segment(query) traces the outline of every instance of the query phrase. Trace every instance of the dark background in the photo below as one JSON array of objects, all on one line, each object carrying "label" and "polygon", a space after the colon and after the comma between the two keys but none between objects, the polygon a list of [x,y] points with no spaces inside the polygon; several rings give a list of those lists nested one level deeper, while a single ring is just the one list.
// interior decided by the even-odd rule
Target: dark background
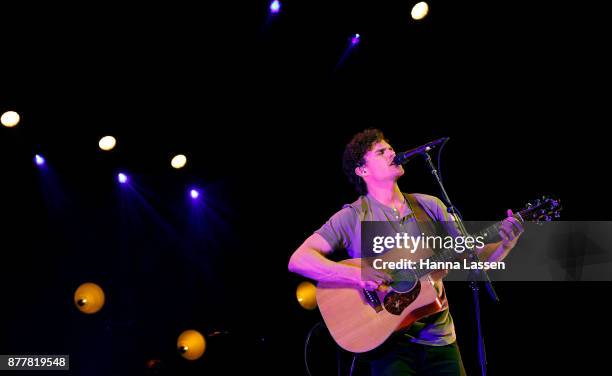
[{"label": "dark background", "polygon": [[[37,5],[18,7],[3,4],[1,111],[17,110],[23,118],[18,128],[0,128],[2,238],[2,354],[70,354],[73,374],[211,374],[247,372],[304,375],[304,338],[320,318],[318,311],[304,311],[295,300],[295,288],[302,279],[286,271],[291,252],[338,209],[357,198],[341,171],[341,151],[354,133],[370,126],[382,129],[397,150],[405,150],[442,136],[451,137],[443,152],[442,170],[448,192],[467,220],[502,219],[507,208],[520,209],[528,200],[550,193],[564,200],[563,220],[608,220],[605,176],[610,76],[607,50],[610,27],[599,2],[430,2],[430,16],[417,23],[409,18],[412,2],[337,1],[332,4],[286,1],[279,15],[269,18],[265,1],[192,5],[169,4],[132,6],[102,4],[80,7]],[[611,335],[605,305],[609,282],[496,283],[501,305],[482,300],[490,375],[587,372],[605,364],[601,353]],[[470,290],[462,283],[448,283],[447,290],[468,374],[478,374]],[[312,374],[336,374],[336,351],[325,331],[314,330],[308,352]],[[217,330],[228,333],[208,338],[207,352],[196,362],[186,362],[174,351],[178,333],[191,327],[207,335]],[[77,286],[89,280],[100,284],[108,295],[105,307],[97,315],[85,316],[73,306],[72,295]],[[404,191],[439,195],[421,159],[410,162],[399,184]],[[98,138],[108,134],[116,136],[119,145],[109,154],[97,149]],[[171,170],[168,160],[178,152],[189,156],[185,170]],[[198,185],[204,193],[196,207],[187,198],[187,188]],[[353,33],[361,33],[361,43],[339,63]],[[42,153],[48,161],[47,170],[39,171],[32,162],[33,153]],[[130,188],[119,187],[114,177],[119,170],[130,173]],[[146,369],[149,359],[160,359],[160,369]],[[351,358],[340,352],[343,368]]]}]

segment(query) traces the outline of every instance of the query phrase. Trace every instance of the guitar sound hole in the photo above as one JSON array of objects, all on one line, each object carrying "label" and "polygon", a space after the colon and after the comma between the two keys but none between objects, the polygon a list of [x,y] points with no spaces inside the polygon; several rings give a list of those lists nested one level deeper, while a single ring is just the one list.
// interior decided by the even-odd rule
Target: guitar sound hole
[{"label": "guitar sound hole", "polygon": [[394,281],[390,285],[393,291],[400,293],[407,293],[411,291],[417,283],[418,279],[413,271],[405,270],[397,270],[391,273],[390,273]]},{"label": "guitar sound hole", "polygon": [[392,292],[386,295],[384,299],[384,306],[387,311],[392,314],[399,315],[403,312],[404,309],[409,306],[412,302],[416,300],[420,292],[421,285],[419,280],[416,280],[416,284],[413,283],[414,287],[410,291],[401,293],[402,292]]}]

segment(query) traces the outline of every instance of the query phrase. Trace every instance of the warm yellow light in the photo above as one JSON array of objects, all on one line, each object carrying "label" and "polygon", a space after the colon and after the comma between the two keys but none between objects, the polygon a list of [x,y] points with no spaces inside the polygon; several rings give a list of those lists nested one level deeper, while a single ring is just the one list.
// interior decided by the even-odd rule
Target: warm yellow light
[{"label": "warm yellow light", "polygon": [[105,151],[109,151],[113,149],[115,147],[116,143],[116,139],[112,136],[105,136],[100,139],[99,144],[100,149],[104,150]]},{"label": "warm yellow light", "polygon": [[180,169],[180,168],[184,167],[187,161],[185,155],[179,154],[172,158],[171,163],[172,167],[176,169]]},{"label": "warm yellow light", "polygon": [[416,4],[415,4],[412,9],[411,11],[411,15],[414,20],[420,20],[424,18],[428,13],[429,8],[427,3],[425,2],[420,2]]},{"label": "warm yellow light", "polygon": [[2,114],[0,118],[0,122],[6,127],[12,127],[16,126],[19,122],[20,121],[20,117],[18,113],[14,111],[7,111]]},{"label": "warm yellow light", "polygon": [[195,330],[187,330],[181,333],[177,341],[177,350],[182,354],[180,355],[189,360],[195,360],[201,357],[204,352],[206,348],[206,342],[204,336]]},{"label": "warm yellow light", "polygon": [[296,291],[296,296],[299,303],[302,307],[306,309],[311,310],[317,307],[316,294],[316,288],[311,282],[305,281],[299,284]]},{"label": "warm yellow light", "polygon": [[84,313],[91,314],[98,312],[103,306],[105,301],[105,296],[103,290],[96,283],[84,283],[78,287],[74,295],[74,302],[77,307],[80,311]]}]

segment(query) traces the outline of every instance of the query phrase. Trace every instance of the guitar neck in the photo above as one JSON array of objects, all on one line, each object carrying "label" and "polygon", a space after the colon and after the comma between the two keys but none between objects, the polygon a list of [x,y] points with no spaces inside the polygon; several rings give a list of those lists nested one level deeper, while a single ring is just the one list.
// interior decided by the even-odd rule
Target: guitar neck
[{"label": "guitar neck", "polygon": [[[443,249],[427,259],[431,262],[452,262],[462,257],[463,257],[463,252],[459,253],[452,248],[445,248]],[[498,236],[499,230],[502,224],[502,220],[476,233],[471,235],[475,238],[481,237],[485,243],[489,242],[497,236]],[[421,277],[435,271],[428,269],[417,269],[416,274]],[[513,214],[513,217],[522,222],[521,213]]]}]

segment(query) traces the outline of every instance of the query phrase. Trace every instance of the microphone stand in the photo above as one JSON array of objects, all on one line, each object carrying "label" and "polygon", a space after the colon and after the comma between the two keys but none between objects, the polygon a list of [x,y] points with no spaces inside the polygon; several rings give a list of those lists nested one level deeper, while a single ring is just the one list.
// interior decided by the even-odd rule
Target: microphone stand
[{"label": "microphone stand", "polygon": [[[499,302],[499,298],[494,289],[488,274],[485,270],[474,269],[470,271],[469,284],[472,290],[473,294],[476,321],[478,337],[478,353],[482,376],[486,376],[486,357],[484,339],[481,326],[479,287],[478,280],[478,272],[484,282],[490,296],[495,302]],[[468,233],[460,216],[451,201],[447,193],[437,170],[433,163],[431,158],[428,152],[431,148],[426,148],[421,154],[424,156],[433,176],[437,182],[443,199],[447,206],[447,210],[454,218],[459,229],[463,236],[467,236]],[[468,256],[471,261],[478,261],[478,256],[474,250],[468,248]]]}]

